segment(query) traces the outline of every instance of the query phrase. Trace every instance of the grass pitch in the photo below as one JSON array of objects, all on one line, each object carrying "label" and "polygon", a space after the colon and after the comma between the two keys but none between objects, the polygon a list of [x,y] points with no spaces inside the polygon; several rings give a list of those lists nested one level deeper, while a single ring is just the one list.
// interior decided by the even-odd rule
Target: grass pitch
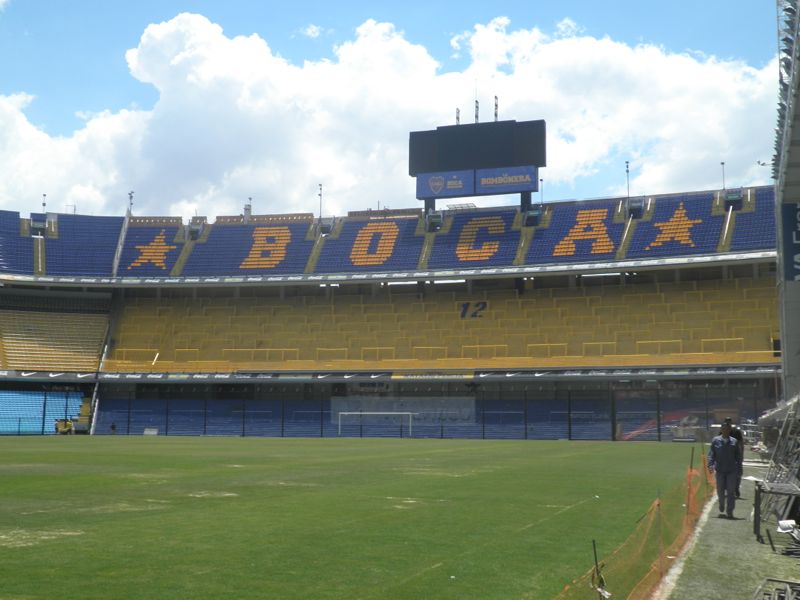
[{"label": "grass pitch", "polygon": [[378,599],[551,598],[569,582],[592,567],[592,539],[596,539],[601,558],[622,543],[659,493],[683,484],[691,447],[677,444],[586,442],[342,439],[76,437],[0,438],[0,599],[69,598],[227,598]]}]

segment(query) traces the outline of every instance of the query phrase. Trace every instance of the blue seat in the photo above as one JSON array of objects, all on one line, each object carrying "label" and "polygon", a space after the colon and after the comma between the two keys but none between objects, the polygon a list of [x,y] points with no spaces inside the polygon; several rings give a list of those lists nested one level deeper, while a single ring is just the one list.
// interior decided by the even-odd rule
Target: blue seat
[{"label": "blue seat", "polygon": [[536,229],[526,257],[526,264],[570,263],[604,261],[614,260],[618,248],[624,232],[625,223],[614,223],[614,214],[619,200],[609,200],[557,203],[550,206],[552,216],[548,226]]},{"label": "blue seat", "polygon": [[20,217],[18,212],[12,211],[0,210],[0,273],[19,274],[25,274],[32,275],[34,271],[33,258],[33,241],[30,236],[20,237]]},{"label": "blue seat", "polygon": [[65,275],[112,276],[113,264],[123,222],[123,217],[92,216],[57,214],[58,238],[45,238],[46,275]]},{"label": "blue seat", "polygon": [[724,215],[711,215],[714,197],[712,192],[697,193],[655,197],[655,209],[649,221],[639,221],[627,251],[627,258],[667,257],[717,253],[724,220]]},{"label": "blue seat", "polygon": [[55,434],[55,421],[59,419],[76,417],[79,413],[83,395],[75,391],[54,391],[50,392],[36,391],[0,391],[0,435]]},{"label": "blue seat", "polygon": [[731,251],[741,251],[767,249],[776,249],[776,224],[774,188],[773,187],[755,189],[755,210],[751,212],[737,212],[731,244]]},{"label": "blue seat", "polygon": [[497,267],[513,265],[520,237],[520,230],[511,230],[518,208],[502,208],[485,211],[473,211],[455,214],[449,232],[436,235],[427,267],[435,269],[448,268],[459,269],[481,267]]},{"label": "blue seat", "polygon": [[180,227],[174,226],[129,226],[127,231],[120,256],[120,260],[117,275],[121,277],[132,276],[168,276],[180,254],[182,245],[173,241]]},{"label": "blue seat", "polygon": [[280,223],[218,224],[211,225],[209,236],[205,242],[198,242],[189,255],[181,273],[184,276],[210,276],[223,275],[234,276],[276,274],[303,274],[315,241],[306,239],[311,222]]},{"label": "blue seat", "polygon": [[413,270],[417,268],[425,236],[414,236],[419,218],[366,219],[349,219],[344,222],[337,238],[330,237],[326,239],[315,268],[316,273],[391,271]]}]

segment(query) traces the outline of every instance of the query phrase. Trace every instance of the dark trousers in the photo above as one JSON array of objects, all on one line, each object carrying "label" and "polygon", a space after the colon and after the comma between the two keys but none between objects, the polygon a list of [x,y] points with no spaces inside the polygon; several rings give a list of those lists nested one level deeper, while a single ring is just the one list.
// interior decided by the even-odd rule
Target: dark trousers
[{"label": "dark trousers", "polygon": [[716,472],[716,479],[717,493],[719,504],[719,512],[726,512],[728,516],[732,516],[735,508],[735,496],[738,479],[738,472]]}]

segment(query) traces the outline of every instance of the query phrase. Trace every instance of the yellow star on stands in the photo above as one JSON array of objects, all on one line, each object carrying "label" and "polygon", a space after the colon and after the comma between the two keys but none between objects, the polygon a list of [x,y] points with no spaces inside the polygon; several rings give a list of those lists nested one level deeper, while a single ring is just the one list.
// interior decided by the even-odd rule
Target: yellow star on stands
[{"label": "yellow star on stands", "polygon": [[702,223],[702,219],[698,219],[694,220],[689,218],[683,202],[680,202],[679,206],[668,221],[652,224],[661,231],[654,241],[644,249],[647,250],[661,246],[669,241],[676,241],[683,245],[694,247],[695,245],[691,237],[691,228],[697,224]]},{"label": "yellow star on stands", "polygon": [[166,259],[169,252],[178,247],[173,245],[167,245],[165,237],[165,230],[162,229],[158,235],[150,242],[144,245],[137,245],[136,248],[140,253],[138,258],[128,266],[129,270],[135,267],[139,267],[149,263],[162,269],[166,269]]}]

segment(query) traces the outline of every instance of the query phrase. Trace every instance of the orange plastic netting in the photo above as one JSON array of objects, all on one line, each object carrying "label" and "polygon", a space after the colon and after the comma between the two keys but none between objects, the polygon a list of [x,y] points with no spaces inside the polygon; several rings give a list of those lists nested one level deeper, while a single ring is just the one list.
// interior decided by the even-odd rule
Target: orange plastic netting
[{"label": "orange plastic netting", "polygon": [[650,598],[691,537],[706,502],[714,490],[713,478],[706,468],[705,457],[701,454],[701,468],[687,467],[685,482],[654,500],[629,537],[609,555],[599,560],[599,575],[594,566],[582,576],[571,582],[556,596],[556,600],[571,600],[604,598],[606,592],[617,598],[640,600]]}]

